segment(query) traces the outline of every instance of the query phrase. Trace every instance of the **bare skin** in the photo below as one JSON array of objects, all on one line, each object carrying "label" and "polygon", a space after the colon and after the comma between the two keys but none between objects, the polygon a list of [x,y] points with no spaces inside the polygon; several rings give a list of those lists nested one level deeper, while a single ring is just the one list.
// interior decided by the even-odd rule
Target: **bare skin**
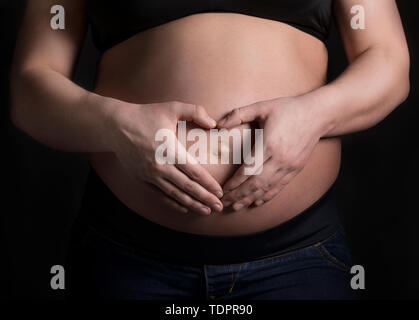
[{"label": "bare skin", "polygon": [[[218,120],[238,106],[272,98],[300,94],[311,90],[324,84],[327,64],[327,55],[324,45],[317,39],[284,24],[263,19],[235,14],[216,14],[212,13],[190,16],[144,32],[116,46],[104,54],[100,64],[95,92],[104,96],[108,96],[138,104],[145,104],[177,100],[202,105],[211,117]],[[97,153],[90,156],[91,164],[115,194],[128,206],[138,213],[157,223],[182,231],[209,234],[243,234],[259,231],[276,225],[299,213],[322,195],[335,179],[339,169],[340,145],[338,138],[329,138],[319,143],[304,171],[273,201],[260,208],[248,208],[230,214],[231,208],[224,208],[221,213],[214,211],[208,216],[175,213],[167,207],[162,207],[159,201],[160,192],[149,186],[134,179],[125,171],[114,153]],[[238,167],[238,165],[202,165],[222,186]]]},{"label": "bare skin", "polygon": [[[375,12],[367,31],[357,33],[346,26],[353,0],[339,0],[335,12],[341,22],[340,29],[351,66],[337,79],[326,86],[327,51],[318,39],[280,22],[231,13],[208,13],[189,16],[143,32],[110,49],[102,56],[94,94],[86,92],[68,80],[80,45],[84,28],[81,17],[70,22],[71,28],[63,34],[51,33],[47,24],[39,24],[50,1],[31,1],[18,44],[12,81],[12,118],[15,124],[39,141],[57,149],[89,153],[92,166],[119,199],[137,213],[155,222],[177,230],[200,234],[232,235],[256,232],[284,222],[307,208],[327,190],[336,178],[340,163],[340,141],[336,136],[370,127],[387,115],[407,96],[409,88],[408,76],[409,60],[403,32],[394,2],[389,0],[377,7],[372,0],[364,1],[368,12]],[[214,128],[211,118],[218,121],[219,127],[264,127],[266,165],[261,175],[244,179],[238,165],[167,165],[157,166],[153,161],[156,144],[153,140],[157,128],[175,129],[177,121],[182,119],[190,121],[190,126]],[[84,12],[84,1],[62,1],[76,12]],[[30,33],[36,24],[37,33]],[[219,194],[223,185],[225,194]]]}]

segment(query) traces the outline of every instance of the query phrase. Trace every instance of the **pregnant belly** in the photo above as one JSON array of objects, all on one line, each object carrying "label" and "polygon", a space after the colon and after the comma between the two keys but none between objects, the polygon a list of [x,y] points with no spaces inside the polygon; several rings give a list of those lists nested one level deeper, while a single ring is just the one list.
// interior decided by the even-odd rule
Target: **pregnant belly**
[{"label": "pregnant belly", "polygon": [[[203,129],[193,123],[180,121],[178,125],[177,138],[189,153],[197,159],[197,162],[215,178],[221,186],[244,162],[245,155],[249,155],[249,151],[254,147],[255,134],[255,130],[258,129],[256,123],[248,123],[237,126],[229,130],[225,129],[221,130],[213,129],[212,131]],[[252,168],[256,168],[263,164],[263,157],[253,157],[248,159],[248,165]],[[162,145],[164,150],[167,150],[166,145]],[[263,144],[259,144],[260,148]]]},{"label": "pregnant belly", "polygon": [[[141,33],[107,51],[100,62],[95,91],[100,94],[135,103],[151,103],[167,101],[180,101],[202,105],[216,121],[236,107],[277,97],[301,94],[322,85],[325,81],[327,57],[323,44],[316,39],[289,26],[278,22],[236,14],[224,14],[210,13],[189,16]],[[136,213],[152,221],[176,230],[199,234],[230,235],[251,233],[266,229],[288,220],[308,207],[324,193],[336,179],[340,163],[340,139],[322,139],[314,150],[306,166],[280,194],[260,207],[243,209],[237,212],[226,211],[205,216],[191,213],[175,213],[161,203],[162,192],[155,187],[138,181],[126,173],[113,153],[98,153],[90,155],[90,163],[110,189],[122,202]],[[242,148],[246,142],[241,138],[239,143],[228,147],[230,164],[212,163],[202,164],[222,185],[240,166],[231,162],[235,148]],[[221,147],[210,144],[200,150],[207,159],[212,156],[220,157]],[[242,133],[244,129],[255,129],[255,124],[245,124],[238,128]],[[186,134],[196,127],[188,123]],[[204,136],[210,142],[210,131],[205,131]],[[184,144],[188,149],[193,142],[189,142]]]}]

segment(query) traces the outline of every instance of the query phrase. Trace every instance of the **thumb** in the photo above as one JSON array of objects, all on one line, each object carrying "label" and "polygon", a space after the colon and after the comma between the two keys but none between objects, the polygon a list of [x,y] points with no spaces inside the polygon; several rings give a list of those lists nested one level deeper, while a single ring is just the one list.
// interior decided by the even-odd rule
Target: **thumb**
[{"label": "thumb", "polygon": [[254,121],[260,118],[262,114],[261,106],[257,104],[254,104],[234,109],[220,120],[219,120],[217,124],[219,128],[229,128],[237,126],[241,124]]},{"label": "thumb", "polygon": [[175,106],[175,109],[178,120],[192,121],[198,125],[204,128],[214,128],[217,124],[215,120],[209,116],[204,107],[199,105],[183,103],[180,103]]}]

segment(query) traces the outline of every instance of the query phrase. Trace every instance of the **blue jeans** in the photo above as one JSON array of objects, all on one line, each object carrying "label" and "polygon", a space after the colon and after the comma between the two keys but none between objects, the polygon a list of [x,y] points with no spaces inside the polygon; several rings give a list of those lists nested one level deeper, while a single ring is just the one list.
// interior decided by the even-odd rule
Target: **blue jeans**
[{"label": "blue jeans", "polygon": [[323,241],[304,248],[267,258],[235,264],[191,266],[164,262],[143,255],[92,230],[88,231],[73,252],[69,265],[69,287],[72,298],[90,298],[127,300],[193,300],[208,301],[237,299],[252,300],[329,299],[356,299],[355,293],[350,286],[350,277],[351,257],[345,242],[343,230],[339,229],[336,233]]}]

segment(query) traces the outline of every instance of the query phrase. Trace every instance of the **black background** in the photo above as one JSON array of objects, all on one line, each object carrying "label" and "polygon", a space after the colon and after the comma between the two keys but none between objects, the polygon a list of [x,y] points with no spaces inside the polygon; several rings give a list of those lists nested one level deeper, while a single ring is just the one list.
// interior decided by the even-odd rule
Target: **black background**
[{"label": "black background", "polygon": [[[360,292],[361,299],[392,298],[419,298],[419,221],[417,205],[419,174],[418,163],[419,159],[418,146],[415,133],[419,119],[416,82],[418,74],[416,53],[419,47],[419,40],[416,35],[419,25],[416,1],[401,0],[397,1],[402,18],[411,54],[411,90],[409,98],[380,124],[368,130],[343,137],[342,167],[338,182],[338,203],[355,264],[361,264],[366,269],[366,290]],[[2,186],[0,209],[0,298],[62,299],[64,293],[50,289],[50,269],[52,265],[62,264],[71,223],[76,215],[88,168],[86,161],[80,155],[58,152],[41,145],[11,125],[9,118],[9,73],[14,44],[23,9],[24,0],[0,0],[0,17],[1,49],[0,70],[1,139],[2,145],[0,174]],[[74,75],[75,82],[91,90],[98,54],[88,36]],[[345,67],[347,62],[337,32],[333,29],[329,42],[329,77],[333,80]]]}]

